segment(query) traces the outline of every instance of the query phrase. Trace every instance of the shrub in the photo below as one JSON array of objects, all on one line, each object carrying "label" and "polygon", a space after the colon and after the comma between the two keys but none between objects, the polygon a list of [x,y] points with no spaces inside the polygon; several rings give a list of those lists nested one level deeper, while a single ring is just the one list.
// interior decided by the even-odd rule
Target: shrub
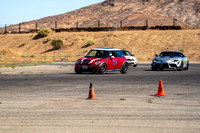
[{"label": "shrub", "polygon": [[185,49],[180,49],[179,52],[180,50],[183,54],[184,50]]},{"label": "shrub", "polygon": [[34,58],[35,56],[33,53],[32,55],[28,53],[25,54],[20,57],[27,58]]},{"label": "shrub", "polygon": [[43,43],[47,43],[47,42],[51,41],[51,38],[48,38],[44,40]]},{"label": "shrub", "polygon": [[84,48],[94,45],[96,43],[92,40],[88,40],[86,45],[82,46],[82,48]]},{"label": "shrub", "polygon": [[48,34],[52,33],[52,30],[48,28],[43,28],[45,29],[41,29],[38,33],[38,37],[44,37],[48,36]]},{"label": "shrub", "polygon": [[63,45],[63,41],[61,40],[53,40],[52,39],[51,44],[53,47],[53,48],[58,49],[60,49]]},{"label": "shrub", "polygon": [[87,42],[87,46],[91,46],[95,44],[96,43],[92,40],[88,40]]}]

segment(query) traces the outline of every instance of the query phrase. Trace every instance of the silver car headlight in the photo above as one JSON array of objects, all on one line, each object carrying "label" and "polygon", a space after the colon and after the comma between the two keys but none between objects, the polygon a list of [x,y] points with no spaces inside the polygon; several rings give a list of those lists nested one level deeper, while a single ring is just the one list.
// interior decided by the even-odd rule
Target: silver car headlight
[{"label": "silver car headlight", "polygon": [[76,64],[79,64],[81,61],[79,58],[76,62]]},{"label": "silver car headlight", "polygon": [[180,62],[180,60],[175,60],[173,61],[179,64]]},{"label": "silver car headlight", "polygon": [[100,61],[96,61],[95,64],[95,65],[99,65],[100,63]]}]

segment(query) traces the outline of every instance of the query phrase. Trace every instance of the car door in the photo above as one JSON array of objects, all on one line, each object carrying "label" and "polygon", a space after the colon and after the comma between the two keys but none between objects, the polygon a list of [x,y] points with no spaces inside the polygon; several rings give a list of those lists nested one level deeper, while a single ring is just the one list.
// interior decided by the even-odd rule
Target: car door
[{"label": "car door", "polygon": [[121,69],[122,67],[123,61],[124,63],[125,57],[123,55],[122,51],[120,50],[119,50],[115,52],[116,54],[115,53],[116,57],[116,62],[117,62],[115,70],[116,69]]},{"label": "car door", "polygon": [[117,59],[115,53],[115,51],[110,51],[109,50],[108,55],[112,55],[110,56],[109,57],[107,60],[108,67],[106,68],[111,69],[117,69],[117,63],[118,65]]}]

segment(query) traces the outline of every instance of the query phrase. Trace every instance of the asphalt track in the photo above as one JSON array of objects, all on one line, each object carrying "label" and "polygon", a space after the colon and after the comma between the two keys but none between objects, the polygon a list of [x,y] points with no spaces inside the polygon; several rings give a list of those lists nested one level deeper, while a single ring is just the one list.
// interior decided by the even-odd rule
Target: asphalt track
[{"label": "asphalt track", "polygon": [[[64,66],[71,66],[70,69],[63,73],[58,73],[54,72],[47,74],[20,74],[16,75],[8,74],[0,74],[0,105],[0,132],[5,133],[7,132],[12,133],[17,132],[21,133],[30,132],[50,133],[57,132],[95,132],[121,132],[137,132],[154,133],[158,132],[191,133],[199,133],[200,129],[200,64],[190,64],[189,71],[177,71],[173,70],[159,71],[151,71],[150,64],[139,64],[137,68],[129,67],[128,74],[122,74],[119,72],[110,72],[103,75],[92,73],[76,74],[74,73],[72,64],[56,64]],[[163,81],[164,90],[167,96],[163,97],[157,97],[153,95],[157,93],[159,80]],[[89,83],[93,83],[97,100],[87,100],[89,89]]]}]

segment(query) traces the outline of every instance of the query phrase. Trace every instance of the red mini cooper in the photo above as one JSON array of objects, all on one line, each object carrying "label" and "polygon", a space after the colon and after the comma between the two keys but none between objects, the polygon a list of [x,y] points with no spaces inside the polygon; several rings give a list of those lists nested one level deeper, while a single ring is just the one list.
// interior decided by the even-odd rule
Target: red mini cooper
[{"label": "red mini cooper", "polygon": [[78,75],[79,74],[83,72],[98,72],[102,74],[106,73],[108,71],[120,71],[122,74],[126,74],[128,70],[128,63],[121,50],[120,49],[108,48],[94,48],[96,49],[91,49],[87,55],[83,58],[78,59],[75,64],[75,71]]}]

